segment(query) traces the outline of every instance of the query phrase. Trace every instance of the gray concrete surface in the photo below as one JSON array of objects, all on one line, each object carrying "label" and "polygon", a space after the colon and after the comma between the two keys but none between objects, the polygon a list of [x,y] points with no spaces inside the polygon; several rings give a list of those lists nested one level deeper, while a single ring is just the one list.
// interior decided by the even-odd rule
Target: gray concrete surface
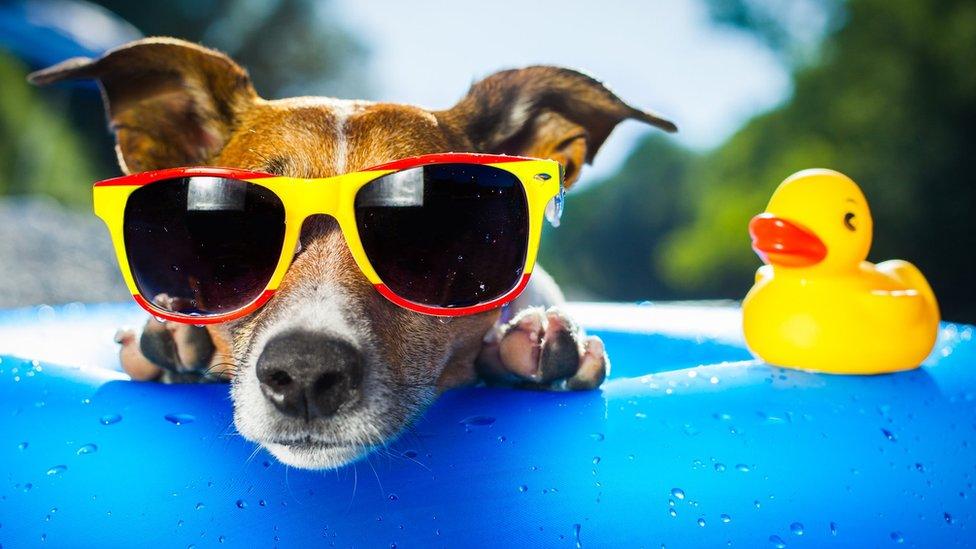
[{"label": "gray concrete surface", "polygon": [[50,199],[33,197],[27,198],[0,198],[0,308],[7,308],[43,304],[119,301],[130,299],[118,270],[108,233],[102,222],[89,212],[66,209]]}]

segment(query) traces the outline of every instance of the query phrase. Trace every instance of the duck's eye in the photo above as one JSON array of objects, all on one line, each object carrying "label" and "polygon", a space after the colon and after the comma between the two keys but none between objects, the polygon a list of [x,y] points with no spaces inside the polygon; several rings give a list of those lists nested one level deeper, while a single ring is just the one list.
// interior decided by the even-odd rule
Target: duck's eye
[{"label": "duck's eye", "polygon": [[846,228],[852,231],[856,230],[855,218],[856,218],[855,214],[851,212],[847,212],[844,217],[844,224]]}]

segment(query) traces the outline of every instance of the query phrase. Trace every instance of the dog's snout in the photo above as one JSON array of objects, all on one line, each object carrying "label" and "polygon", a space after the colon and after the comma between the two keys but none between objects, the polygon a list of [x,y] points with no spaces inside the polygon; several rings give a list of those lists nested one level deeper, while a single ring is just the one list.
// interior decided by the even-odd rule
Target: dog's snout
[{"label": "dog's snout", "polygon": [[362,360],[358,351],[347,342],[320,334],[302,331],[295,331],[276,336],[267,342],[256,363],[256,373],[263,394],[279,410],[286,415],[308,419],[323,418],[334,414],[341,406],[358,399],[363,376]]}]

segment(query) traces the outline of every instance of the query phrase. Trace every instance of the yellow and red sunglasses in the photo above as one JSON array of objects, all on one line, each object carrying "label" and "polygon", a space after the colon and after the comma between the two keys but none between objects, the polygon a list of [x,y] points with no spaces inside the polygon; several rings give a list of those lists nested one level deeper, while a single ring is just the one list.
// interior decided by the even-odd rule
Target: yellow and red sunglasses
[{"label": "yellow and red sunglasses", "polygon": [[322,179],[302,179],[227,168],[201,167],[158,170],[101,181],[94,185],[94,211],[108,226],[125,282],[137,302],[152,315],[169,320],[195,324],[227,322],[253,312],[271,299],[296,254],[303,222],[309,215],[326,214],[336,219],[359,269],[384,297],[406,309],[430,315],[459,316],[490,310],[513,300],[525,287],[535,263],[544,217],[557,226],[562,207],[563,194],[560,166],[555,161],[500,155],[445,153],[408,158],[357,172]]}]

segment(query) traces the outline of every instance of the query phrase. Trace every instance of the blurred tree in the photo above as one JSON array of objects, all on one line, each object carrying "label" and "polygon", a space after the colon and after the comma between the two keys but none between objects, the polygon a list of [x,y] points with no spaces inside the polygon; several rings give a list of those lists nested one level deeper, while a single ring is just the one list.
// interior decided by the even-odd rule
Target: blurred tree
[{"label": "blurred tree", "polygon": [[198,42],[225,52],[248,69],[259,93],[268,98],[296,95],[329,95],[338,96],[361,95],[367,85],[364,74],[360,69],[367,51],[360,40],[341,26],[331,12],[329,0],[177,0],[166,2],[134,2],[130,0],[93,0],[132,24],[148,36],[159,35],[172,36]]},{"label": "blurred tree", "polygon": [[66,203],[84,204],[90,192],[88,186],[76,182],[90,182],[93,178],[93,170],[87,159],[87,148],[71,126],[61,115],[56,106],[37,96],[26,81],[27,68],[5,53],[0,51],[0,90],[0,136],[4,136],[0,141],[0,194],[44,193]]},{"label": "blurred tree", "polygon": [[[976,3],[966,0],[919,2],[913,0],[849,0],[816,55],[793,64],[794,93],[783,105],[752,120],[725,144],[706,154],[691,158],[690,165],[673,173],[686,173],[685,180],[657,179],[653,166],[682,157],[642,146],[613,180],[644,181],[644,193],[667,187],[680,190],[669,199],[668,223],[679,222],[657,245],[650,239],[635,250],[621,247],[621,240],[633,237],[633,224],[651,225],[635,207],[605,211],[604,222],[620,225],[612,234],[587,232],[577,236],[572,261],[582,265],[618,254],[623,257],[592,274],[585,270],[559,271],[563,282],[581,285],[607,298],[634,298],[631,288],[606,285],[603,279],[617,280],[610,270],[627,263],[630,282],[648,293],[643,298],[668,298],[686,296],[741,298],[750,286],[759,261],[751,251],[746,228],[749,218],[762,210],[776,185],[793,172],[808,167],[830,167],[847,173],[863,187],[875,218],[875,240],[870,259],[904,258],[917,264],[929,278],[942,304],[946,318],[976,322],[976,214],[976,183],[970,163],[976,143]],[[756,15],[752,0],[712,0],[723,7],[718,19],[757,34],[776,48],[789,34],[774,29],[781,23]],[[609,182],[587,191],[587,209],[612,203],[618,191]],[[557,263],[562,259],[547,255],[542,260]]]},{"label": "blurred tree", "polygon": [[834,32],[844,20],[843,0],[705,0],[706,6],[713,21],[719,24],[747,30],[788,63],[795,65],[810,61],[818,50],[825,33]]},{"label": "blurred tree", "polygon": [[666,284],[659,265],[659,246],[664,236],[689,220],[687,208],[681,197],[687,180],[693,154],[664,137],[654,134],[636,148],[618,174],[600,183],[569,194],[561,225],[558,229],[548,231],[542,241],[541,260],[544,267],[559,281],[570,296],[578,298],[594,296],[627,300],[646,299],[649,295],[675,297],[677,290]]}]

